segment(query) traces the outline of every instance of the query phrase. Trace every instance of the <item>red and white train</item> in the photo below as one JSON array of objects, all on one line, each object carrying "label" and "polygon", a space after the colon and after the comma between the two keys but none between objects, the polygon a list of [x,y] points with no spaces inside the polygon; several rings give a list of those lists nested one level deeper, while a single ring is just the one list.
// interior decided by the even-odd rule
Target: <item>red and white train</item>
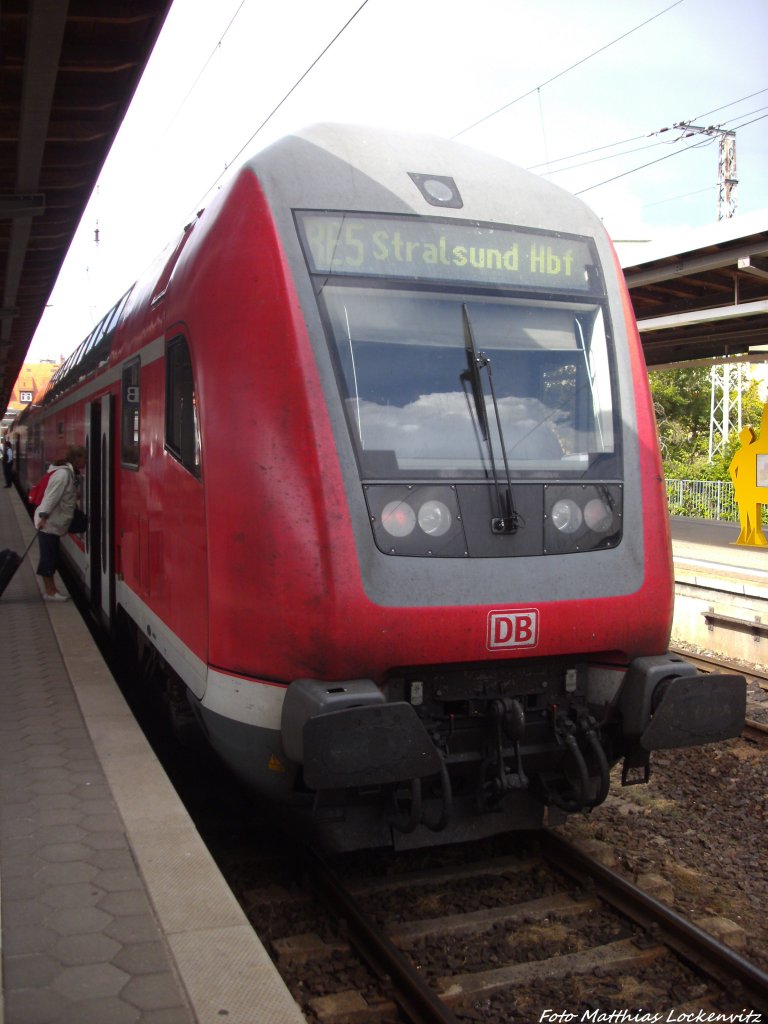
[{"label": "red and white train", "polygon": [[250,160],[162,258],[113,308],[58,372],[42,405],[27,412],[17,427],[21,484],[28,487],[72,442],[88,445],[86,538],[67,538],[65,552],[105,624],[126,621],[180,679],[212,746],[259,793],[297,809],[335,848],[426,845],[538,825],[599,804],[608,791],[610,767],[622,759],[624,782],[646,781],[653,749],[693,745],[736,735],[744,717],[744,682],[733,677],[697,677],[692,666],[667,653],[674,592],[665,495],[642,350],[620,268],[600,220],[571,195],[501,160],[443,141],[326,124],[289,136]]}]

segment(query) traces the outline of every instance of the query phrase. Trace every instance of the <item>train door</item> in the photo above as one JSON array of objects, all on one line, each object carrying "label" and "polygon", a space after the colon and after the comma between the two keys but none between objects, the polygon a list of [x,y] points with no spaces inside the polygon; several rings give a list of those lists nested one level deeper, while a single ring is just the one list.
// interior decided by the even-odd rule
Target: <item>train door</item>
[{"label": "train door", "polygon": [[112,395],[105,395],[89,405],[87,494],[86,503],[89,519],[87,539],[88,566],[87,570],[91,604],[106,625],[111,623],[114,611],[113,543],[114,521],[113,499],[114,487],[114,474],[112,450],[114,411],[114,399]]},{"label": "train door", "polygon": [[85,572],[85,585],[92,607],[100,606],[100,577],[99,560],[101,525],[100,521],[98,496],[100,491],[99,479],[100,471],[100,460],[96,457],[99,447],[101,403],[92,403],[86,406],[86,448],[87,454],[85,484],[85,491],[81,497],[84,509],[87,513],[89,522],[85,540],[86,563]]}]

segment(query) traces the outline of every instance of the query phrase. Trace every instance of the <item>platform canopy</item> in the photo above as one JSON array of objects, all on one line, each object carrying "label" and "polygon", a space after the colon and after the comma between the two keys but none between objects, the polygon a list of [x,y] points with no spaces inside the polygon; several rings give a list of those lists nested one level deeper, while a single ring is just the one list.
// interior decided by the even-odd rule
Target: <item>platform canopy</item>
[{"label": "platform canopy", "polygon": [[768,211],[714,223],[710,226],[674,235],[663,245],[616,242],[637,319],[647,365],[652,368],[724,359],[738,359],[755,362],[768,362]]},{"label": "platform canopy", "polygon": [[0,11],[0,415],[6,409],[11,392],[82,215],[173,0],[1,0]]}]

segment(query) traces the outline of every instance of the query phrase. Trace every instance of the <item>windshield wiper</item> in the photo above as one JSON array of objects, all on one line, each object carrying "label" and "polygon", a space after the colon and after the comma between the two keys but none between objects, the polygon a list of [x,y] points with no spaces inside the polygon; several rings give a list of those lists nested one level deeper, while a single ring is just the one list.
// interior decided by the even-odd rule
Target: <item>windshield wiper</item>
[{"label": "windshield wiper", "polygon": [[462,382],[469,381],[471,389],[479,427],[483,440],[489,444],[492,467],[495,469],[482,381],[480,373],[481,368],[476,350],[473,333],[466,304],[462,304],[462,308],[465,342],[465,347],[468,369],[460,374]]},{"label": "windshield wiper", "polygon": [[[459,375],[463,385],[469,381],[481,434],[488,447],[488,454],[496,492],[498,516],[491,519],[492,532],[500,534],[514,533],[518,528],[518,515],[514,507],[512,491],[512,478],[509,468],[501,421],[499,405],[496,396],[490,359],[483,350],[478,353],[467,305],[463,302],[462,309],[466,355],[468,368]],[[482,369],[487,371],[490,394],[494,410],[506,480],[506,492],[500,488],[492,439],[489,427],[483,383],[481,373]]]}]

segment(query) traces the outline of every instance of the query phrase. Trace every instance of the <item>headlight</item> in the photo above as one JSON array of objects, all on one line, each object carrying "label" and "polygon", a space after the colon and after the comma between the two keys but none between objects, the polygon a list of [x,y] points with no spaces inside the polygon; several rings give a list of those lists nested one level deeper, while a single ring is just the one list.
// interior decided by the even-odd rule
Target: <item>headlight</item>
[{"label": "headlight", "polygon": [[583,515],[579,506],[571,499],[559,499],[552,507],[550,515],[554,526],[563,533],[568,534],[575,533],[581,527],[583,520]]},{"label": "headlight", "polygon": [[584,520],[587,527],[591,530],[597,533],[602,534],[608,533],[613,527],[613,511],[603,499],[598,498],[594,498],[588,501],[584,508]]},{"label": "headlight", "polygon": [[621,541],[623,521],[623,487],[618,481],[604,483],[558,484],[546,484],[544,488],[544,554],[551,555],[593,551],[616,547]]},{"label": "headlight", "polygon": [[467,546],[464,534],[464,526],[458,502],[456,485],[447,484],[386,484],[373,483],[363,485],[375,542],[380,551],[388,555],[434,557],[467,557]]},{"label": "headlight", "polygon": [[416,523],[416,516],[412,508],[405,501],[390,501],[383,508],[381,514],[381,523],[386,532],[394,537],[400,538],[408,536],[414,530]]},{"label": "headlight", "polygon": [[452,518],[450,511],[442,501],[430,500],[421,505],[418,511],[418,524],[425,533],[434,537],[440,537],[447,533],[451,526]]}]

